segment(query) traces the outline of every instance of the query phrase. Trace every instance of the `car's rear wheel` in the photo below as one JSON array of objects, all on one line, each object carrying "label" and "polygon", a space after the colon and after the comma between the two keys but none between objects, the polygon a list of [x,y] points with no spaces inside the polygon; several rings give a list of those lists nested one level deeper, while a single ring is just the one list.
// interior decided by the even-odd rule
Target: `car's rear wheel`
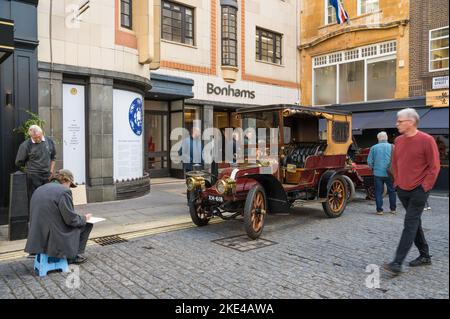
[{"label": "car's rear wheel", "polygon": [[324,211],[328,217],[332,218],[336,218],[341,216],[345,209],[347,204],[348,192],[346,180],[341,176],[334,176],[331,181],[327,196],[326,202],[322,203]]},{"label": "car's rear wheel", "polygon": [[264,227],[265,217],[267,213],[267,200],[265,192],[262,186],[258,185],[251,189],[247,196],[244,208],[244,224],[247,235],[252,239],[256,239],[260,236],[262,232]]},{"label": "car's rear wheel", "polygon": [[188,192],[189,199],[188,202],[189,209],[191,218],[194,224],[201,227],[207,225],[209,222],[210,218],[206,211],[204,209],[202,205],[201,200],[200,201],[197,195],[196,197],[195,191],[191,192]]}]

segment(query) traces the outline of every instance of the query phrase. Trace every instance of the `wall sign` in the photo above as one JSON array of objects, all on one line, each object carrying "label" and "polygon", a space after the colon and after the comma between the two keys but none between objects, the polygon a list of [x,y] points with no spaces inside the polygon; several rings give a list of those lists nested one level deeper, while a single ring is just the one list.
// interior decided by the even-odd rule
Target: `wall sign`
[{"label": "wall sign", "polygon": [[426,105],[434,107],[448,107],[449,105],[449,91],[447,90],[440,90],[438,91],[430,91],[426,92]]},{"label": "wall sign", "polygon": [[226,87],[215,86],[213,83],[207,83],[207,94],[211,95],[226,96],[241,98],[255,99],[256,95],[255,91],[247,90],[243,90],[235,88],[232,88],[230,84]]},{"label": "wall sign", "polygon": [[432,82],[432,86],[433,90],[436,89],[444,89],[449,88],[449,76],[442,76],[440,77],[433,77]]},{"label": "wall sign", "polygon": [[85,184],[86,179],[85,158],[85,86],[64,84],[63,87],[63,158],[64,168],[71,170],[74,175],[75,182],[79,184]]},{"label": "wall sign", "polygon": [[114,90],[113,95],[113,145],[114,181],[121,181],[135,178],[139,178],[143,176],[143,129],[142,96],[133,92],[121,90]]}]

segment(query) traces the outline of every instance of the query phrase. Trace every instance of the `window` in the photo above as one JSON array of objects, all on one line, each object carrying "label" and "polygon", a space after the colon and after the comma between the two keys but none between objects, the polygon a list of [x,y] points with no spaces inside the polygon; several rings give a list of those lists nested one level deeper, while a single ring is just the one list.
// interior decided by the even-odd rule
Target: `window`
[{"label": "window", "polygon": [[335,52],[313,58],[313,105],[320,105],[359,102],[377,100],[394,99],[396,90],[396,73],[397,69],[396,46],[395,40],[362,47],[346,51]]},{"label": "window", "polygon": [[357,8],[358,15],[361,15],[378,11],[379,9],[379,0],[358,0],[358,10]]},{"label": "window", "polygon": [[121,26],[128,29],[132,30],[132,0],[121,0]]},{"label": "window", "polygon": [[194,17],[193,15],[194,13],[192,8],[187,7],[167,1],[162,1],[162,37],[163,39],[186,44],[190,45],[194,45],[194,26],[193,21]]},{"label": "window", "polygon": [[367,101],[373,100],[390,99],[395,97],[396,83],[396,58],[392,59],[384,60],[382,61],[372,62],[368,59],[367,68],[367,85],[368,89],[367,94]]},{"label": "window", "polygon": [[348,141],[349,137],[349,123],[347,122],[339,122],[335,121],[337,122],[333,122],[332,129],[332,138],[335,143],[345,143]]},{"label": "window", "polygon": [[314,70],[314,81],[315,85],[314,90],[314,100],[316,105],[335,104],[337,95],[336,94],[336,73],[337,75],[336,65],[331,66],[323,67]]},{"label": "window", "polygon": [[[325,24],[332,24],[337,22],[336,13],[336,11],[334,7],[330,4],[330,0],[325,0]],[[343,0],[338,0],[342,3],[340,4],[343,4]]]},{"label": "window", "polygon": [[282,64],[282,47],[281,49],[282,41],[282,35],[274,32],[261,29],[257,27],[256,32],[256,59],[261,61],[265,61],[278,64]]},{"label": "window", "polygon": [[238,58],[237,53],[237,9],[233,7],[229,6],[223,6],[222,9],[222,65],[229,66],[237,66],[237,62]]},{"label": "window", "polygon": [[339,102],[344,103],[355,102],[364,100],[364,61],[356,61],[339,65]]},{"label": "window", "polygon": [[432,30],[430,32],[430,42],[429,46],[430,50],[430,54],[429,61],[430,59],[429,69],[430,71],[449,70],[449,31],[448,27]]}]

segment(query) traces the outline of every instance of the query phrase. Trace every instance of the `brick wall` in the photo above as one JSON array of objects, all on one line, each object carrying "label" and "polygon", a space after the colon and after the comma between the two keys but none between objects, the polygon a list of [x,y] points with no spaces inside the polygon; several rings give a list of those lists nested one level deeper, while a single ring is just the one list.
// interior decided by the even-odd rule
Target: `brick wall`
[{"label": "brick wall", "polygon": [[410,2],[410,73],[409,96],[424,96],[426,92],[432,88],[432,78],[438,76],[449,75],[448,71],[428,72],[429,54],[429,30],[438,28],[448,26],[448,15],[449,5],[447,0],[414,0]]}]

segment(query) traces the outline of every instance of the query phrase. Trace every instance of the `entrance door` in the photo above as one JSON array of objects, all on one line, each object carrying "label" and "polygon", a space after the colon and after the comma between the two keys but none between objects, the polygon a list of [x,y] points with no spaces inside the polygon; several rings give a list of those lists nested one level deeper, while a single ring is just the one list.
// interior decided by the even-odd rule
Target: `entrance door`
[{"label": "entrance door", "polygon": [[145,116],[146,138],[146,158],[148,162],[148,171],[151,177],[155,178],[162,177],[170,177],[168,142],[168,123],[169,113],[161,111],[146,111]]}]

